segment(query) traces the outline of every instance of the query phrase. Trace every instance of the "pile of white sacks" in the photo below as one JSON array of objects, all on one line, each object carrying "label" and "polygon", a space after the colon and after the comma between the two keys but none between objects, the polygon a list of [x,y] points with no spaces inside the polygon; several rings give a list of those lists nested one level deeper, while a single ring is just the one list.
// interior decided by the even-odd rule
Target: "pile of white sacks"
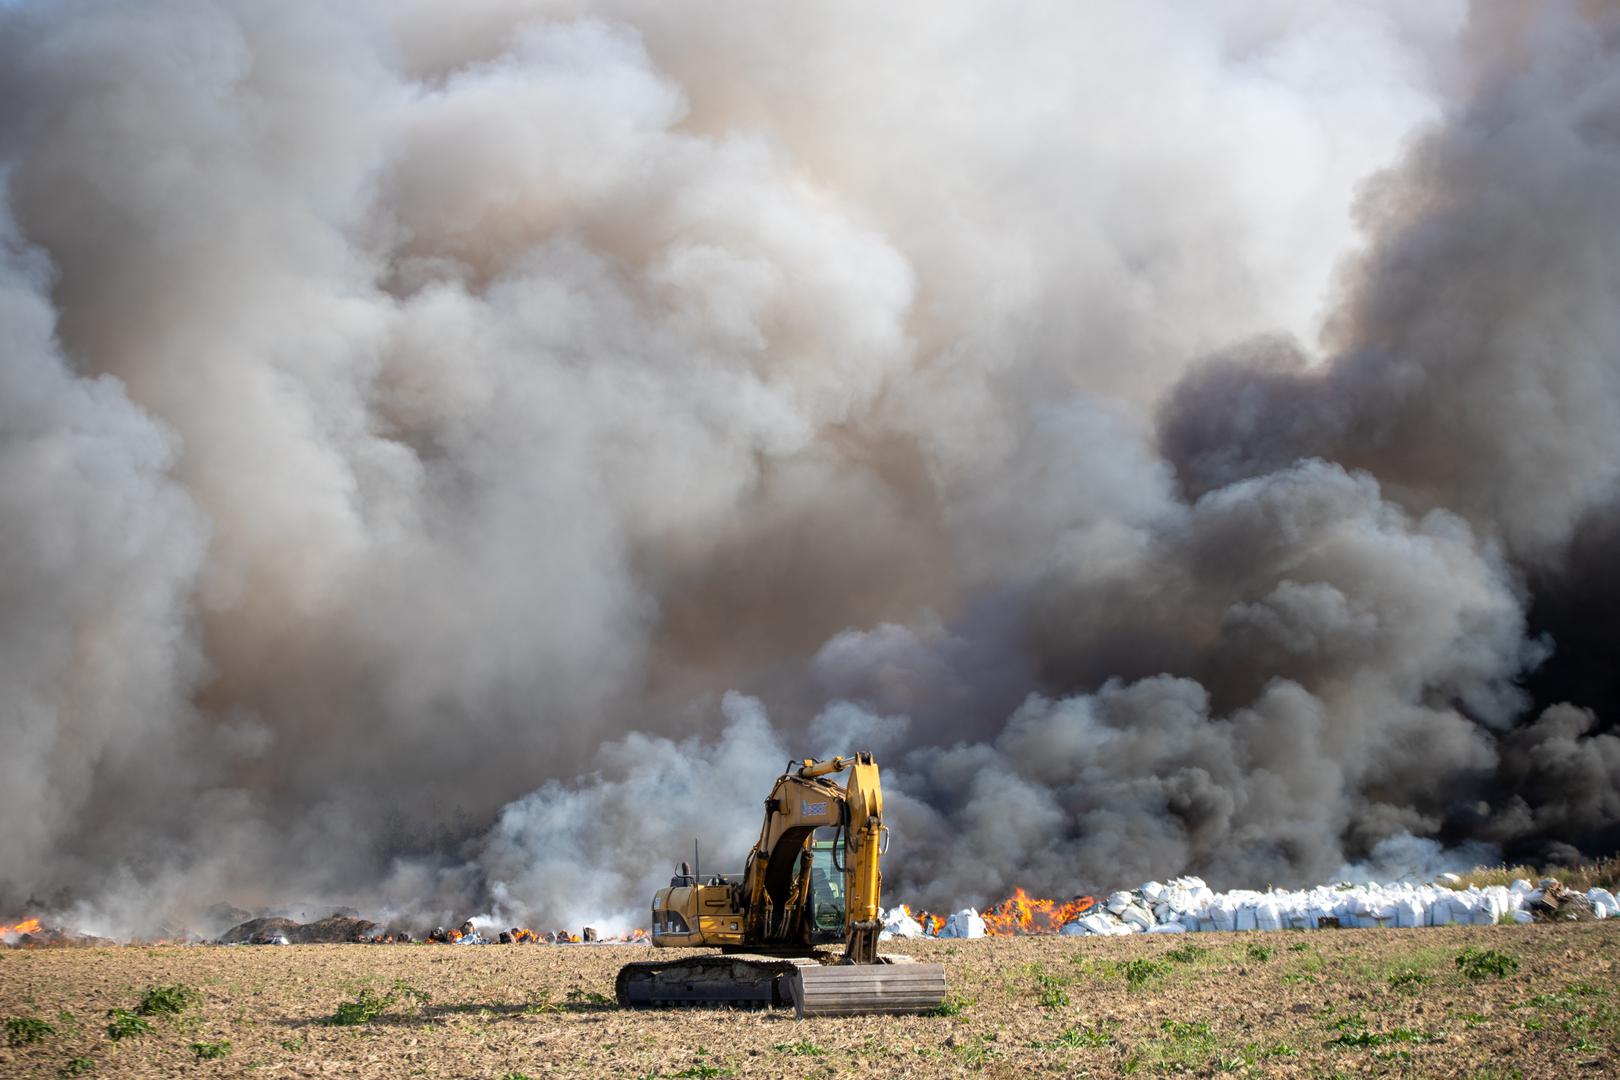
[{"label": "pile of white sacks", "polygon": [[[1530,907],[1543,897],[1543,889],[1521,878],[1509,886],[1455,888],[1456,875],[1443,875],[1439,884],[1341,884],[1294,890],[1212,892],[1199,877],[1178,878],[1168,883],[1149,882],[1132,891],[1115,892],[1088,914],[1064,925],[1059,933],[1077,935],[1167,934],[1216,931],[1315,929],[1327,926],[1358,928],[1490,925],[1509,920],[1519,923],[1534,922]],[[985,921],[971,908],[950,915],[939,937],[969,938],[985,936]],[[903,905],[884,913],[884,934],[901,937],[924,937],[924,930]],[[1596,887],[1585,894],[1597,919],[1620,916],[1620,903],[1610,891]]]}]

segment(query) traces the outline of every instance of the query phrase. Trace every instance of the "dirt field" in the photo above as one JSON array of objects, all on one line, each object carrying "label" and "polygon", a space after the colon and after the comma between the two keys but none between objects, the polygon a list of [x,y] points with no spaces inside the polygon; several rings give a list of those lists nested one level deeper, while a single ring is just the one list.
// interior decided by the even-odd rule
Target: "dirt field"
[{"label": "dirt field", "polygon": [[[0,950],[0,1007],[11,1045],[0,1046],[0,1077],[328,1076],[403,1077],[636,1076],[686,1077],[1027,1075],[1212,1074],[1298,1076],[1373,1075],[1570,1077],[1620,1075],[1620,991],[1615,982],[1620,920],[1584,925],[1078,939],[1053,937],[893,945],[946,965],[952,996],[943,1016],[793,1020],[790,1013],[709,1011],[634,1013],[608,1003],[617,966],[649,950],[624,946],[319,946]],[[178,985],[196,996],[152,997],[147,1016],[137,1010],[149,989]],[[1475,960],[1475,979],[1459,970],[1456,957],[1466,949],[1496,951]],[[108,1023],[130,1026],[152,1028],[113,1039]],[[328,1023],[345,1002],[353,1026]]]}]

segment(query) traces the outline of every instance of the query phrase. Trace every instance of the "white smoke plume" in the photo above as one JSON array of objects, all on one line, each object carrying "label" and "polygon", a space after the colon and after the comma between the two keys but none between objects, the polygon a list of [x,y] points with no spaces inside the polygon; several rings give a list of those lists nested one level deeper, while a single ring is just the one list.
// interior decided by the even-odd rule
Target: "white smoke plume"
[{"label": "white smoke plume", "polygon": [[0,6],[0,679],[0,913],[32,904],[120,933],[227,898],[251,906],[296,897],[445,922],[475,911],[541,925],[634,915],[698,835],[717,870],[738,868],[769,783],[789,757],[873,748],[886,767],[896,844],[886,871],[893,891],[929,904],[983,901],[1018,884],[1059,894],[1193,871],[1221,884],[1296,883],[1352,867],[1431,866],[1484,853],[1562,859],[1620,847],[1617,657],[1591,616],[1618,600],[1620,341],[1620,23],[1600,3],[1104,4],[1052,8],[963,3],[765,7],[490,0],[461,4],[19,3]]}]

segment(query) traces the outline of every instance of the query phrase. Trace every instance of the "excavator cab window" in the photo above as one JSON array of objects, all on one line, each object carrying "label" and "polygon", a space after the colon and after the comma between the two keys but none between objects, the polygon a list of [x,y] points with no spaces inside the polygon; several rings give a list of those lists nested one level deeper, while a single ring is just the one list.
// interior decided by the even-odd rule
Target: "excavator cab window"
[{"label": "excavator cab window", "polygon": [[845,909],[842,838],[829,835],[826,839],[812,839],[810,872],[811,880],[811,943],[842,942],[844,933]]}]

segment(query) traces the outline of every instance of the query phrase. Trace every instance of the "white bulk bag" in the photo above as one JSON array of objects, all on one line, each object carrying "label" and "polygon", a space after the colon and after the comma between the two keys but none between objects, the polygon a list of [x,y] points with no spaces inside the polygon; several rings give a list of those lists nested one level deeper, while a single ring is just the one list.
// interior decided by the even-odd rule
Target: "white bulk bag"
[{"label": "white bulk bag", "polygon": [[1156,924],[1152,915],[1138,905],[1133,904],[1118,914],[1122,921],[1139,931],[1146,932]]},{"label": "white bulk bag", "polygon": [[960,938],[980,938],[986,936],[985,925],[983,920],[974,909],[970,908],[950,915],[944,927],[940,932],[939,937]]},{"label": "white bulk bag", "polygon": [[1428,912],[1426,906],[1421,899],[1415,896],[1408,896],[1398,899],[1395,903],[1395,926],[1402,928],[1414,928],[1426,925]]},{"label": "white bulk bag", "polygon": [[1118,921],[1104,913],[1099,912],[1086,915],[1076,922],[1089,933],[1104,935],[1113,935],[1119,925]]},{"label": "white bulk bag", "polygon": [[890,935],[905,938],[915,938],[923,936],[923,930],[919,922],[911,917],[909,912],[902,906],[889,912],[883,927],[883,932]]}]

